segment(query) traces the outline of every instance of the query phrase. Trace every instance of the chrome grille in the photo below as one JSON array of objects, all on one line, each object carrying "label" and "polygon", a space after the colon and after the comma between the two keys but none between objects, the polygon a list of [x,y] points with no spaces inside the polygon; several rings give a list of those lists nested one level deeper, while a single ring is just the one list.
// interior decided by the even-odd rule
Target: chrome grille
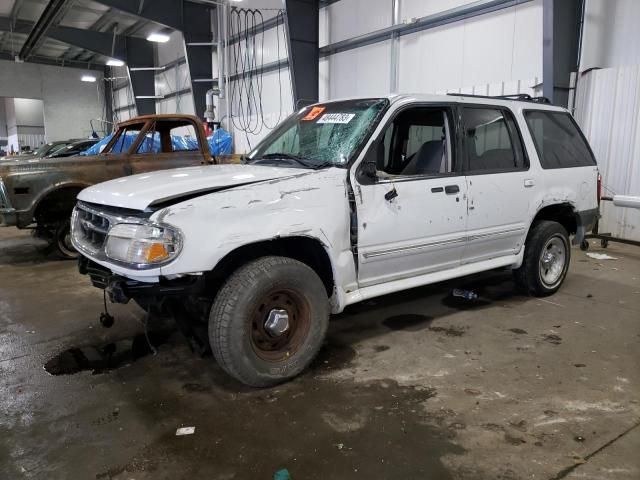
[{"label": "chrome grille", "polygon": [[74,211],[73,228],[73,240],[78,243],[82,250],[86,250],[93,253],[100,252],[104,245],[109,230],[111,226],[111,218],[91,209],[85,209],[82,205],[78,205]]}]

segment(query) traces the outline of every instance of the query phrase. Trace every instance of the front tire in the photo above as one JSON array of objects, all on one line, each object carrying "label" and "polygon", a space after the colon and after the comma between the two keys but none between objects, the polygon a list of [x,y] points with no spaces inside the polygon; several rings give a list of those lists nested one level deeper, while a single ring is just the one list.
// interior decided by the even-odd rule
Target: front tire
[{"label": "front tire", "polygon": [[209,321],[209,339],[215,359],[226,372],[244,384],[254,387],[269,387],[293,378],[306,368],[320,349],[328,327],[329,307],[326,289],[317,274],[307,265],[287,257],[268,256],[260,258],[246,264],[233,273],[219,291],[211,309]]},{"label": "front tire", "polygon": [[71,233],[70,220],[68,219],[55,225],[53,232],[52,246],[57,257],[61,259],[74,259],[78,258],[79,254],[73,246],[71,242]]},{"label": "front tire", "polygon": [[521,267],[513,272],[517,284],[525,293],[541,297],[553,294],[561,287],[569,268],[571,252],[568,233],[562,225],[556,222],[544,220],[535,223],[531,228],[526,241],[523,263]]}]

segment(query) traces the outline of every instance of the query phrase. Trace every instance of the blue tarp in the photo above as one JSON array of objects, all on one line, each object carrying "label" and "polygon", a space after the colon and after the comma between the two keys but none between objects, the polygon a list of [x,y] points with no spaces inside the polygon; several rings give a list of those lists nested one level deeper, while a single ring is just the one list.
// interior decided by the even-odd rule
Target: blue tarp
[{"label": "blue tarp", "polygon": [[[212,155],[232,154],[233,150],[232,137],[226,130],[220,128],[207,138],[209,149]],[[198,142],[194,137],[180,136],[172,136],[172,143],[174,151],[189,151],[198,150]],[[155,133],[152,139],[151,135],[147,135],[143,141],[138,151],[140,153],[159,153],[161,150],[159,134]],[[130,132],[120,138],[112,149],[113,153],[128,151],[138,135],[136,132]],[[108,135],[80,154],[84,156],[95,155],[99,154],[104,147],[108,144],[113,135]]]}]

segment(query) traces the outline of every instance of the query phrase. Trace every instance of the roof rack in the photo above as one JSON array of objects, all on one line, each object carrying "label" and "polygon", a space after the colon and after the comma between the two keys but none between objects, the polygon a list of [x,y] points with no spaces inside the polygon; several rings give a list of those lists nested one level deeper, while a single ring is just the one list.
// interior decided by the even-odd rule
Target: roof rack
[{"label": "roof rack", "polygon": [[482,95],[467,94],[461,93],[447,93],[447,95],[452,96],[462,96],[476,98],[483,98],[500,99],[509,100],[524,101],[536,103],[547,104],[551,104],[550,100],[547,97],[541,96],[532,97],[531,95],[524,93],[519,94],[503,95],[494,96]]}]

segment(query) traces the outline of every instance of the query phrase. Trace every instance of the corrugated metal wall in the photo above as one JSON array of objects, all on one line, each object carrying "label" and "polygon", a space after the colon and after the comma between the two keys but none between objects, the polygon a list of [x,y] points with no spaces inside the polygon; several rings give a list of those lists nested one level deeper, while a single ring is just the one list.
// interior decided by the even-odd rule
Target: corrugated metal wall
[{"label": "corrugated metal wall", "polygon": [[[640,196],[640,65],[593,70],[581,75],[578,84],[575,115],[590,143],[598,162],[607,194],[623,194]],[[640,240],[640,210],[618,208],[607,202],[603,202],[601,210],[603,217],[600,223],[600,232],[610,232],[615,236],[636,240]]]},{"label": "corrugated metal wall", "polygon": [[[435,28],[400,37],[398,77],[398,92],[432,93],[463,88],[467,90],[479,85],[523,82],[542,77],[542,0],[534,1]],[[332,55],[321,61],[320,99],[330,99],[356,95],[377,95],[390,93],[391,63],[390,40]],[[321,10],[321,46],[390,26],[392,19],[392,0],[341,0]],[[400,4],[400,22],[409,22],[413,19],[473,3],[460,0],[398,0]]]}]

